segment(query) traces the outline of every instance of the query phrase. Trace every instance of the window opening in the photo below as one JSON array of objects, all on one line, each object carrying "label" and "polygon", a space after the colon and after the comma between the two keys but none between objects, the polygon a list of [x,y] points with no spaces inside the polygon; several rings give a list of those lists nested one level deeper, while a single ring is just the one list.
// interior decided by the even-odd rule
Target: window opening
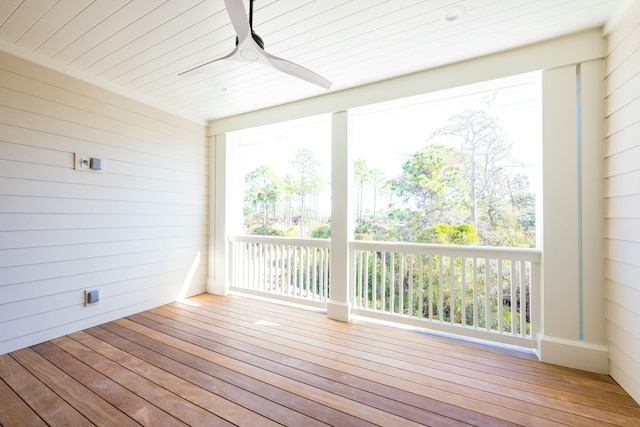
[{"label": "window opening", "polygon": [[539,72],[511,77],[364,107],[353,110],[353,126],[355,239],[366,240],[518,247],[536,247],[536,200],[540,200],[536,160],[541,150],[540,131]]},{"label": "window opening", "polygon": [[297,237],[329,238],[330,225],[331,124],[329,114],[233,132],[228,137],[233,146],[235,160],[230,167],[234,176],[235,186],[241,188],[244,194],[242,208],[243,234]]}]

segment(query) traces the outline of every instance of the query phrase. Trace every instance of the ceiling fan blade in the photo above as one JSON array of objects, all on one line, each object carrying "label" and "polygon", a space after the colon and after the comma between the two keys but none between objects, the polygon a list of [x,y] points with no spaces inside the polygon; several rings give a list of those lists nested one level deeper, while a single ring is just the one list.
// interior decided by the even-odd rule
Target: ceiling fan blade
[{"label": "ceiling fan blade", "polygon": [[261,49],[261,54],[270,66],[280,71],[327,89],[328,89],[332,86],[332,82],[312,71],[299,65],[284,59],[272,55]]},{"label": "ceiling fan blade", "polygon": [[225,0],[226,9],[239,41],[240,43],[250,36],[251,30],[247,14],[244,5],[244,0]]},{"label": "ceiling fan blade", "polygon": [[209,66],[219,61],[228,59],[232,59],[237,53],[239,47],[236,47],[228,54],[222,57],[215,59],[182,72],[177,75],[180,76],[191,76],[201,74],[209,70]]}]

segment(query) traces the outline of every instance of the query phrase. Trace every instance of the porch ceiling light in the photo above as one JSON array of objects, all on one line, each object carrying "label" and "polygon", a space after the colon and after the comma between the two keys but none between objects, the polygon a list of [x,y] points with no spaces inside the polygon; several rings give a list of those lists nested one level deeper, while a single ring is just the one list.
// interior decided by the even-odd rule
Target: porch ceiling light
[{"label": "porch ceiling light", "polygon": [[463,6],[457,5],[459,6],[455,6],[448,9],[443,16],[443,20],[446,22],[451,22],[455,21],[459,19],[465,14],[466,10]]}]

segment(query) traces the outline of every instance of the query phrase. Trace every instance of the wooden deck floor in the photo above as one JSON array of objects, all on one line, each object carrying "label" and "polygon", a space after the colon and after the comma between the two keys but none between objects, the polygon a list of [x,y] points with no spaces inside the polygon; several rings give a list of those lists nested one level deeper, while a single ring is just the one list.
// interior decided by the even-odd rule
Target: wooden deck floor
[{"label": "wooden deck floor", "polygon": [[609,377],[539,363],[533,355],[364,322],[342,323],[328,320],[324,314],[273,304],[239,296],[221,297],[203,295],[190,299],[191,304],[174,303],[12,353],[0,356],[0,421],[3,426],[42,425],[166,426],[181,425],[206,426],[222,425],[357,426],[379,425],[394,426],[428,425],[437,426],[479,425],[484,426],[520,425],[627,426],[640,425],[640,407]]}]

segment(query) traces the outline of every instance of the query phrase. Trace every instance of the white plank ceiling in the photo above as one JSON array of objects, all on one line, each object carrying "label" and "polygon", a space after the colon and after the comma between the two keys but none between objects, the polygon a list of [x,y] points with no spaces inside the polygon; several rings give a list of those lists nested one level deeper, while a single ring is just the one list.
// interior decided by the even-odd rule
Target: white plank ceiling
[{"label": "white plank ceiling", "polygon": [[[189,77],[178,77],[180,72],[230,52],[234,46],[234,32],[222,0],[0,0],[0,48],[27,58],[199,121],[215,119],[323,94],[329,91],[260,65],[225,61],[209,68],[209,72]],[[268,52],[309,68],[333,82],[333,92],[586,29],[605,25],[625,11],[630,0],[255,0],[254,29],[263,39]],[[448,23],[443,17],[454,6],[462,6],[466,11],[460,19]]]}]

